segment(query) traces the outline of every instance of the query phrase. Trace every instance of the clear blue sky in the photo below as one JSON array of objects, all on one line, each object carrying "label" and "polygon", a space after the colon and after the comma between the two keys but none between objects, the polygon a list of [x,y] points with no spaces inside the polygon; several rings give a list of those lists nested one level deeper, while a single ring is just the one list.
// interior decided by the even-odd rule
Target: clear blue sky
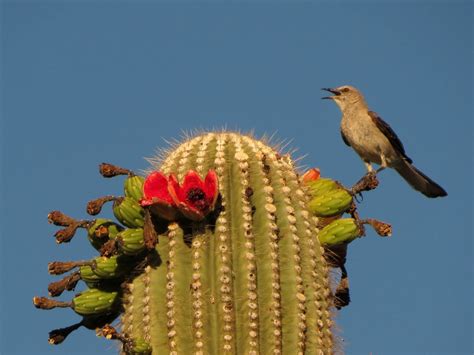
[{"label": "clear blue sky", "polygon": [[116,347],[86,330],[78,331],[57,348],[46,343],[48,330],[70,324],[80,319],[70,310],[37,311],[30,302],[34,295],[47,295],[46,285],[54,279],[47,274],[47,261],[88,259],[95,254],[83,238],[77,238],[68,245],[57,246],[52,236],[56,229],[46,222],[47,213],[57,208],[75,217],[86,217],[84,209],[87,201],[100,195],[119,192],[122,182],[101,179],[96,166],[106,160],[133,169],[146,169],[145,156],[149,156],[168,139],[178,138],[183,130],[229,127],[292,140],[307,166],[319,166],[324,174],[351,185],[364,173],[364,167],[355,154],[342,143],[339,134],[340,113],[334,103],[320,100],[322,87],[352,84],[363,91],[370,106],[394,127],[417,166],[448,190],[448,198],[431,200],[412,190],[393,170],[381,173],[381,187],[366,195],[360,209],[362,215],[392,222],[395,230],[392,239],[377,238],[373,233],[351,245],[348,264],[353,304],[336,315],[343,344],[348,354],[473,354],[472,173],[473,2],[341,2],[337,1],[273,2],[155,2],[63,1],[3,1],[1,7],[1,90],[1,275],[0,354],[115,354]]}]

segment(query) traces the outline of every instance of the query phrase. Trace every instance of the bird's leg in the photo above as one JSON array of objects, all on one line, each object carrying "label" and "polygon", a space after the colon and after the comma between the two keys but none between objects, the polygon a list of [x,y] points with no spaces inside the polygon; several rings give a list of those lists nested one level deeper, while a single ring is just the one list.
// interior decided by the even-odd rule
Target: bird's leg
[{"label": "bird's leg", "polygon": [[[353,192],[359,196],[361,200],[363,200],[363,196],[361,192],[365,190],[365,189],[366,188],[362,187],[365,183],[366,185],[367,180],[372,179],[376,174],[377,173],[372,166],[370,162],[370,161],[363,160],[366,167],[367,171],[366,175],[361,179],[359,181],[352,189]],[[356,196],[357,203],[359,201]]]},{"label": "bird's leg", "polygon": [[372,174],[374,171],[374,170],[370,162],[368,161],[364,161],[364,163],[367,169],[368,173],[368,174]]},{"label": "bird's leg", "polygon": [[380,157],[381,159],[381,163],[380,167],[376,170],[376,173],[378,173],[385,169],[388,166],[387,163],[386,159],[384,154],[382,153]]}]

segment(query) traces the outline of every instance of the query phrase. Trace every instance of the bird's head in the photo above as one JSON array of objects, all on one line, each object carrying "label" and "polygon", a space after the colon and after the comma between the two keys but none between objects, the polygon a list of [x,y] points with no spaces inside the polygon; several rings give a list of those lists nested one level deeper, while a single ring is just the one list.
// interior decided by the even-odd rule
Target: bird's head
[{"label": "bird's head", "polygon": [[336,88],[323,88],[322,90],[327,91],[335,95],[331,96],[324,97],[321,99],[329,99],[334,100],[343,112],[347,107],[360,103],[365,105],[365,101],[361,93],[354,87],[348,85],[344,85]]}]

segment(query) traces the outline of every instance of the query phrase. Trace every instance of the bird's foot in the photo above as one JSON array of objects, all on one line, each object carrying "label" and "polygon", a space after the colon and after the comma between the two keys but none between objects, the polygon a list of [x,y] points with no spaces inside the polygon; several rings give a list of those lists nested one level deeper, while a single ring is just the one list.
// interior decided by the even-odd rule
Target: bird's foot
[{"label": "bird's foot", "polygon": [[355,184],[352,187],[349,191],[354,197],[357,195],[362,196],[361,192],[365,191],[369,191],[375,189],[378,185],[379,184],[378,180],[376,176],[376,171],[370,171],[365,175]]}]

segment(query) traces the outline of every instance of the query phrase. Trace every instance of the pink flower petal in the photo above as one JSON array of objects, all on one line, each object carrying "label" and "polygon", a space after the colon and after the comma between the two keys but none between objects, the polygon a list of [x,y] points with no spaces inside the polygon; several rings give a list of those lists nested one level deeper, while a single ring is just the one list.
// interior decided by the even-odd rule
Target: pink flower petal
[{"label": "pink flower petal", "polygon": [[218,196],[218,180],[216,172],[213,170],[209,170],[205,178],[204,185],[204,191],[207,199],[210,205],[210,207],[212,210],[214,206]]},{"label": "pink flower petal", "polygon": [[152,200],[157,200],[165,202],[169,204],[173,204],[173,200],[168,191],[168,180],[165,175],[158,171],[155,171],[148,175],[144,183],[143,188],[144,196],[142,204],[153,204]]},{"label": "pink flower petal", "polygon": [[186,195],[189,190],[193,188],[199,188],[203,190],[204,184],[204,183],[199,175],[196,171],[192,170],[191,170],[187,172],[185,176],[181,187],[183,191],[184,195]]},{"label": "pink flower petal", "polygon": [[178,182],[177,178],[174,174],[170,174],[168,181],[168,187],[167,185],[168,192],[172,199],[174,203],[178,206],[184,199],[184,197],[182,189]]}]

